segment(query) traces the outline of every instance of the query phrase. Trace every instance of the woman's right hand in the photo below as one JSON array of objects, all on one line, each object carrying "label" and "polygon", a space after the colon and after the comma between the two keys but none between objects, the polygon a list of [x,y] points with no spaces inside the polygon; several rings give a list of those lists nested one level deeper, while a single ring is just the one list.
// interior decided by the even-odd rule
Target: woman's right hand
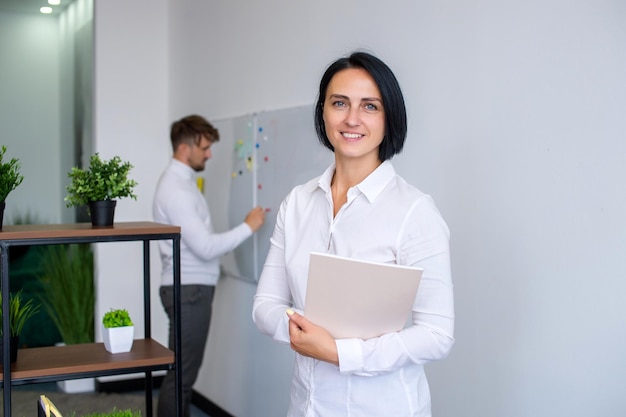
[{"label": "woman's right hand", "polygon": [[339,365],[337,348],[334,338],[323,328],[312,323],[308,319],[289,308],[287,314],[289,318],[289,323],[290,345],[293,350],[302,355],[337,365]]}]

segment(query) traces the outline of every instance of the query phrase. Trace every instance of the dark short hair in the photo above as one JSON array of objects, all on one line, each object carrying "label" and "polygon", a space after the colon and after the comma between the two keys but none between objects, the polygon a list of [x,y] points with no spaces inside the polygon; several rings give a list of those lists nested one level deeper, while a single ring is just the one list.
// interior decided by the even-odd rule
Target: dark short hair
[{"label": "dark short hair", "polygon": [[193,144],[197,145],[200,143],[203,136],[212,143],[219,141],[219,131],[209,122],[201,116],[197,115],[190,115],[172,123],[171,128],[170,137],[173,149],[175,151],[181,143]]},{"label": "dark short hair", "polygon": [[389,67],[377,57],[365,52],[353,52],[351,55],[338,59],[327,68],[320,82],[318,97],[314,112],[315,127],[319,141],[330,150],[335,151],[327,136],[323,118],[323,104],[325,100],[328,86],[334,75],[343,70],[353,68],[363,69],[371,75],[380,91],[385,112],[385,135],[379,149],[379,160],[384,161],[401,152],[407,134],[407,119],[404,99],[397,79]]}]

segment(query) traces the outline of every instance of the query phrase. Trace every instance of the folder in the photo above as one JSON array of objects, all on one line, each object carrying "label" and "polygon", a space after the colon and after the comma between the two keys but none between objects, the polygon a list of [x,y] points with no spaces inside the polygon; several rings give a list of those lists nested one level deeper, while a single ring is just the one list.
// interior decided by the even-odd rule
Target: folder
[{"label": "folder", "polygon": [[335,255],[313,252],[310,255],[310,261],[304,310],[304,314],[311,322],[324,328],[336,339],[351,338],[367,339],[402,330],[409,319],[423,271],[422,268],[352,259]]}]

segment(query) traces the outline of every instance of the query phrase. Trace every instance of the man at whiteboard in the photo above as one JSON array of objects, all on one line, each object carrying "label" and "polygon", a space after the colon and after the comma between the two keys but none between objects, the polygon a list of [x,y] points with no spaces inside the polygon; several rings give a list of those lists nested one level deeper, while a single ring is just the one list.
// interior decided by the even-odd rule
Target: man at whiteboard
[{"label": "man at whiteboard", "polygon": [[[261,227],[264,223],[265,211],[257,206],[249,212],[242,223],[228,231],[219,234],[214,231],[207,202],[197,185],[196,173],[204,170],[206,161],[212,157],[211,145],[219,140],[219,131],[200,115],[190,115],[172,123],[170,137],[174,156],[159,180],[153,204],[153,214],[155,222],[181,226],[180,256],[181,276],[181,328],[182,364],[178,365],[182,371],[182,387],[184,416],[190,416],[189,408],[193,386],[201,364],[209,329],[214,292],[219,276],[219,257],[233,250]],[[160,297],[170,321],[169,332],[169,347],[174,347],[173,264],[172,241],[158,243],[163,267]],[[175,376],[173,371],[169,371],[163,381],[158,399],[157,416],[168,417],[176,415],[175,392]]]}]

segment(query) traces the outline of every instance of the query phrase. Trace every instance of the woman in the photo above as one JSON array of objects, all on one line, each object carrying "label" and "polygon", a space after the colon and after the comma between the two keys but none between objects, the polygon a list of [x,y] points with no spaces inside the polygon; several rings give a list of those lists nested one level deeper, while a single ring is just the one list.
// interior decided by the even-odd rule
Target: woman
[{"label": "woman", "polygon": [[[389,159],[402,150],[407,130],[404,100],[398,83],[392,72],[381,60],[367,53],[356,52],[331,64],[322,77],[315,112],[315,124],[319,140],[335,154],[335,161],[321,176],[293,189],[281,204],[266,263],[261,275],[254,301],[253,318],[260,331],[281,342],[288,342],[297,354],[292,384],[288,417],[319,416],[323,417],[430,416],[430,394],[423,367],[426,363],[446,357],[453,344],[454,311],[449,255],[449,230],[430,197],[407,183],[396,174]],[[413,306],[411,325],[401,331],[366,340],[354,339],[335,339],[324,329],[307,320],[303,315],[310,252],[323,252],[370,261],[416,266],[425,269]]]}]

